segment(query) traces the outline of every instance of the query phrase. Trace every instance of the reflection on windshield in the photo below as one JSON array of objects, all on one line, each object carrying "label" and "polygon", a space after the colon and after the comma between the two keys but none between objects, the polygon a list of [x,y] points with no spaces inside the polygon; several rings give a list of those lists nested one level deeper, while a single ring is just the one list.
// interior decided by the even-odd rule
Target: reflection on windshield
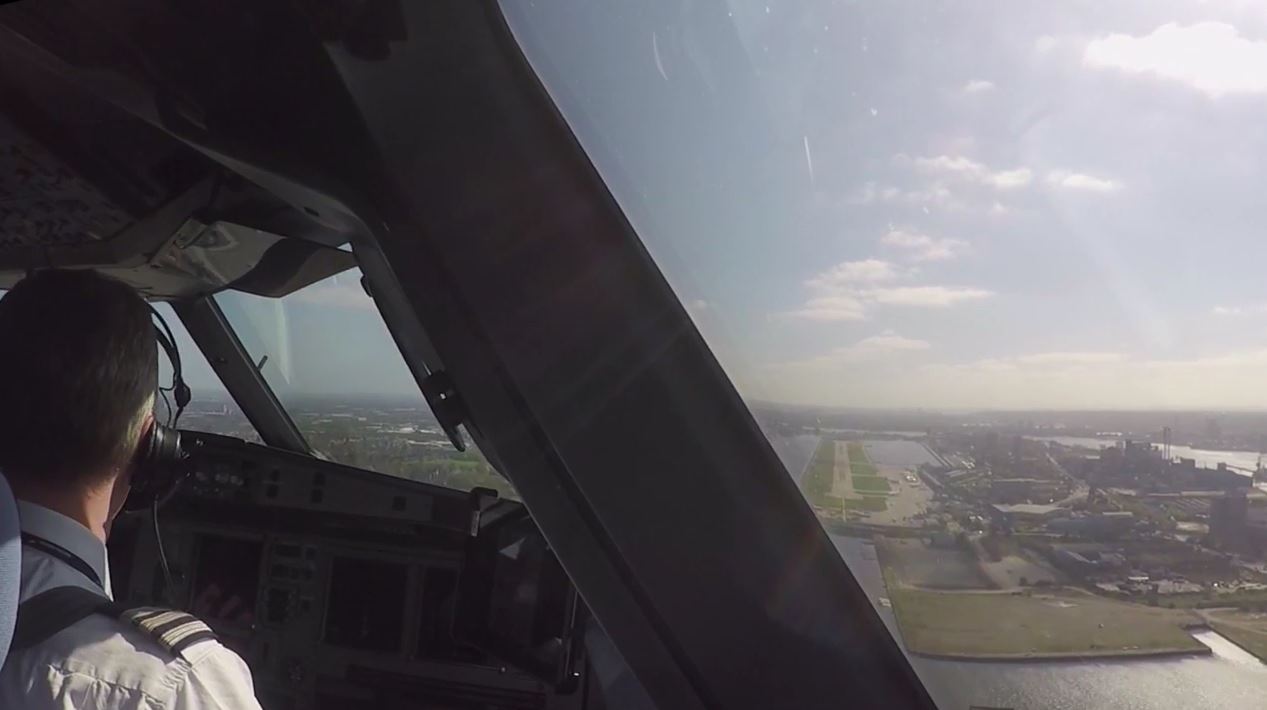
[{"label": "reflection on windshield", "polygon": [[512,488],[475,449],[458,453],[440,428],[381,319],[374,304],[361,287],[359,270],[353,270],[310,286],[278,300],[234,292],[221,293],[216,299],[249,354],[303,435],[314,449],[333,461],[374,471],[464,490],[479,486],[496,489],[504,496],[516,497]]},{"label": "reflection on windshield", "polygon": [[[156,302],[155,307],[172,331],[182,367],[182,375],[193,396],[177,423],[180,428],[209,432],[238,438],[255,443],[261,443],[260,437],[244,413],[224,389],[218,377],[169,304]],[[154,413],[157,421],[169,423],[175,414],[171,391],[172,379],[171,364],[160,350],[159,363],[159,393],[155,401]]]},{"label": "reflection on windshield", "polygon": [[1238,648],[1267,661],[1267,479],[1259,456],[1267,447],[1267,306],[1263,306],[1260,186],[1267,175],[1267,16],[1255,2],[1027,3],[688,2],[660,0],[638,4],[548,0],[502,6],[523,49],[585,149],[754,413],[879,612],[944,707],[1260,707],[1267,690],[1267,666],[1227,650]]}]

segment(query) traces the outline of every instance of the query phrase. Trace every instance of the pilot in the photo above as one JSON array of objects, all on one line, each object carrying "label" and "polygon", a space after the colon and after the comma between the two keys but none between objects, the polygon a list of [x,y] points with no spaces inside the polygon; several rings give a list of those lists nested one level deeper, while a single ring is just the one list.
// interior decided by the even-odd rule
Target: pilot
[{"label": "pilot", "polygon": [[[141,445],[154,421],[152,411],[159,373],[156,341],[148,305],[127,285],[91,271],[46,270],[27,277],[0,298],[0,467],[18,500],[23,542],[19,628],[29,601],[53,589],[73,588],[71,596],[101,601],[91,614],[48,613],[27,616],[53,632],[34,645],[11,650],[0,674],[0,708],[137,710],[181,709],[194,710],[259,708],[248,667],[239,656],[222,645],[202,622],[187,614],[160,609],[125,610],[113,605],[105,541],[129,491],[129,480]],[[81,617],[66,627],[64,619]]]}]

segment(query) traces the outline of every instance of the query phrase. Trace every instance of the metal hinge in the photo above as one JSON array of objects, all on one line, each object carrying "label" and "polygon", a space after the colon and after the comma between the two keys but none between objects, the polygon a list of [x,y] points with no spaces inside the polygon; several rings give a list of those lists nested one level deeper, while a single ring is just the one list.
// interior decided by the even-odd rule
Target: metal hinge
[{"label": "metal hinge", "polygon": [[421,390],[440,426],[456,449],[463,452],[466,450],[466,444],[459,427],[465,420],[467,415],[465,406],[456,390],[452,381],[446,372],[439,370],[426,377],[422,383]]}]

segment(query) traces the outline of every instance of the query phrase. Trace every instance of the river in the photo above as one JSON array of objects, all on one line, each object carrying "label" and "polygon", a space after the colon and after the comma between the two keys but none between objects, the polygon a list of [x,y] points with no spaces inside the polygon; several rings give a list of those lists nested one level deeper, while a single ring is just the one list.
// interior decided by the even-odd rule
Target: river
[{"label": "river", "polygon": [[[1261,709],[1267,706],[1267,667],[1215,633],[1202,633],[1196,637],[1212,649],[1214,655],[1203,657],[1086,662],[1063,661],[1012,663],[943,661],[907,656],[942,710],[967,710],[971,705],[1036,710],[1041,709],[1074,710],[1112,707],[1127,710],[1168,710],[1175,708]],[[871,599],[890,631],[901,641],[892,612],[876,601],[886,593],[870,541],[839,536],[830,536],[841,555]],[[773,442],[787,469],[799,479],[816,445],[817,437],[799,436]]]},{"label": "river", "polygon": [[[1190,458],[1195,460],[1198,467],[1215,468],[1220,462],[1248,470],[1240,472],[1247,474],[1256,468],[1259,454],[1255,452],[1199,449],[1187,446],[1171,445],[1171,455],[1176,458]],[[1093,437],[1031,436],[1026,438],[1038,441],[1049,441],[1065,445],[1095,449],[1118,444],[1118,439]]]}]

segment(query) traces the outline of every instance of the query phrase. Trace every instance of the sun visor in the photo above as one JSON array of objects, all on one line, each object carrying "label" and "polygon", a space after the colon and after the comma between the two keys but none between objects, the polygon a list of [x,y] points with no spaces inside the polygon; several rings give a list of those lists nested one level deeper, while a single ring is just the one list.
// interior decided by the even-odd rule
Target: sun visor
[{"label": "sun visor", "polygon": [[135,285],[152,297],[183,297],[230,289],[267,297],[280,297],[356,266],[355,260],[351,252],[303,240],[288,238],[249,227],[223,222],[204,225],[194,220],[189,220],[145,265],[135,268],[102,270]]},{"label": "sun visor", "polygon": [[[291,208],[248,184],[241,189],[222,189],[223,177],[213,171],[200,179],[177,181],[179,186],[150,184],[136,175],[162,172],[150,164],[129,173],[118,164],[98,165],[72,150],[71,140],[54,141],[62,150],[54,151],[10,119],[0,114],[0,290],[10,287],[31,270],[43,268],[92,268],[125,281],[153,300],[187,299],[230,289],[267,297],[280,297],[357,265],[350,252],[319,241],[267,231],[274,223],[293,227],[295,223],[231,217],[219,208],[234,205],[232,199],[253,199],[255,219],[260,213],[276,216]],[[138,149],[139,153],[167,156],[163,151]]]},{"label": "sun visor", "polygon": [[[356,266],[352,252],[299,239],[289,238],[252,228],[225,222],[206,224],[190,219],[148,259],[125,264],[41,263],[30,266],[62,266],[68,268],[92,268],[128,283],[152,300],[188,299],[230,289],[266,297],[280,297]],[[22,273],[0,272],[0,289],[9,287],[22,277]]]}]

